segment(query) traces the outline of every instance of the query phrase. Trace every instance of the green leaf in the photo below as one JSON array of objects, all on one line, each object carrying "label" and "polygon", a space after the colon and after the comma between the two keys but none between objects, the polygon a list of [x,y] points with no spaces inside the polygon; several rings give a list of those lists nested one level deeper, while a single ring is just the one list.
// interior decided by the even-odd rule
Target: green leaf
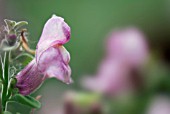
[{"label": "green leaf", "polygon": [[32,97],[30,96],[24,96],[20,94],[16,94],[16,96],[15,94],[11,100],[12,101],[14,101],[24,105],[28,106],[32,108],[40,108],[41,107],[41,103]]},{"label": "green leaf", "polygon": [[10,98],[11,96],[12,93],[13,95],[17,93],[18,93],[18,91],[16,87],[17,79],[13,77],[12,77],[9,82],[8,91],[7,97]]},{"label": "green leaf", "polygon": [[14,28],[16,30],[20,29],[22,26],[23,28],[23,26],[28,24],[28,22],[24,21],[19,21],[21,22],[17,22]]},{"label": "green leaf", "polygon": [[26,61],[26,60],[30,62],[34,57],[31,55],[27,53],[21,53],[21,54],[17,56],[14,60]]},{"label": "green leaf", "polygon": [[3,112],[3,114],[12,114],[12,113],[8,111],[4,111],[6,112]]},{"label": "green leaf", "polygon": [[19,63],[22,63],[22,66],[25,67],[34,57],[31,55],[27,53],[21,53],[21,54],[17,56],[14,60],[15,61]]},{"label": "green leaf", "polygon": [[6,19],[4,20],[9,30],[12,30],[16,24],[16,22],[11,20]]},{"label": "green leaf", "polygon": [[[15,73],[20,72],[26,65],[28,65],[29,62],[33,60],[31,59],[35,58],[31,55],[27,53],[23,53],[25,52],[22,53],[18,55],[15,55],[18,57],[16,57],[11,60],[12,62],[12,64],[16,69]],[[15,75],[17,74],[13,74]]]}]

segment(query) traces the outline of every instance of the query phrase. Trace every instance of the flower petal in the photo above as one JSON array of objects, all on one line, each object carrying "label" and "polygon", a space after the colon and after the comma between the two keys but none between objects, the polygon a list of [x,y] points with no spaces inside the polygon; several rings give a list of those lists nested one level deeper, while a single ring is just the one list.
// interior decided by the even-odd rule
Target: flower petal
[{"label": "flower petal", "polygon": [[68,51],[62,46],[57,46],[59,47],[51,47],[44,51],[39,58],[38,65],[39,70],[44,74],[49,77],[54,77],[68,84],[71,83],[71,77],[70,79],[71,71],[71,70],[68,64],[70,60],[70,55]]},{"label": "flower petal", "polygon": [[64,22],[64,19],[55,15],[53,15],[52,18],[49,19],[46,23],[43,29],[43,31],[37,46],[37,53],[39,56],[41,52],[45,50],[51,46],[56,45],[62,45],[68,42],[70,38],[70,28],[67,23]]},{"label": "flower petal", "polygon": [[19,90],[20,94],[24,95],[28,95],[37,89],[41,84],[45,78],[45,76],[38,70],[37,65],[35,59],[33,59],[22,71],[17,74],[16,79],[17,77],[17,82],[16,86]]}]

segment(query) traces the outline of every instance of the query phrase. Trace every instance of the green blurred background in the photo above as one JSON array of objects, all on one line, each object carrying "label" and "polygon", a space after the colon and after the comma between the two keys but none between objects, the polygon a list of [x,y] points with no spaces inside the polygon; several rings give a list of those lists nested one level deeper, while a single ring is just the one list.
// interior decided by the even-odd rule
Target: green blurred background
[{"label": "green blurred background", "polygon": [[[70,25],[71,29],[71,40],[65,46],[71,54],[71,60],[70,64],[72,69],[72,77],[75,83],[69,86],[52,79],[47,80],[43,85],[34,95],[42,94],[41,103],[42,101],[43,108],[37,111],[37,114],[47,114],[48,111],[51,110],[61,102],[61,98],[63,91],[73,88],[80,90],[79,81],[82,75],[87,74],[93,74],[96,70],[99,63],[103,56],[104,52],[104,45],[105,39],[108,33],[112,30],[117,28],[121,28],[131,26],[135,26],[139,28],[144,32],[148,39],[151,48],[154,53],[158,54],[162,61],[169,64],[170,58],[170,20],[170,0],[26,0],[0,0],[0,13],[1,24],[4,18],[15,20],[17,21],[24,20],[29,22],[28,28],[29,34],[30,47],[35,48],[41,33],[43,27],[48,18],[55,14],[64,18],[66,22]],[[23,114],[27,114],[29,109],[25,108],[27,107],[21,108],[19,104],[14,107],[8,107],[13,111],[17,110],[21,110],[21,112],[27,111]],[[50,103],[53,104],[53,107],[46,105]]]}]

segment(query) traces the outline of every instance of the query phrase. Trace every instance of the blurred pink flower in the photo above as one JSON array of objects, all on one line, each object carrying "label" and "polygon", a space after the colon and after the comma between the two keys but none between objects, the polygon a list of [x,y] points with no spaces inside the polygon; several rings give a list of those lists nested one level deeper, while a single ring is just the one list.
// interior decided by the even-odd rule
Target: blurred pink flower
[{"label": "blurred pink flower", "polygon": [[170,98],[163,96],[159,96],[154,99],[152,101],[146,114],[170,114]]},{"label": "blurred pink flower", "polygon": [[133,86],[130,83],[129,76],[129,72],[126,68],[122,63],[122,62],[114,60],[107,60],[107,59],[103,61],[100,68],[99,69],[97,75],[92,77],[93,76],[86,77],[82,79],[83,81],[83,83],[82,83],[84,87],[92,91],[94,91],[98,93],[109,95],[114,95],[119,94],[124,91],[128,90]]},{"label": "blurred pink flower", "polygon": [[122,60],[128,64],[135,67],[140,65],[144,63],[146,60],[148,56],[148,48],[147,43],[144,36],[138,29],[134,28],[128,28],[126,29],[112,32],[110,37],[107,42],[107,56],[109,56],[114,59],[121,60]]},{"label": "blurred pink flower", "polygon": [[147,45],[144,37],[141,32],[134,28],[124,29],[126,30],[117,31],[113,32],[111,36],[108,40],[107,43],[107,51],[105,59],[104,59],[99,68],[98,71],[97,75],[92,77],[86,77],[82,79],[82,86],[92,91],[98,92],[104,94],[110,95],[114,95],[126,92],[133,91],[134,87],[134,85],[139,83],[139,87],[140,85],[140,79],[138,75],[136,74],[132,74],[134,70],[138,69],[146,60],[148,55]]},{"label": "blurred pink flower", "polygon": [[70,77],[71,73],[71,70],[69,66],[70,56],[69,52],[65,49],[62,45],[66,43],[70,40],[70,27],[65,23],[63,18],[53,15],[46,23],[44,27],[43,31],[37,46],[35,58],[20,72],[17,74],[16,79],[17,77],[17,82],[16,86],[19,90],[20,94],[27,95],[34,91],[44,80],[45,79],[49,77],[53,77],[58,79],[68,84],[72,82]]}]

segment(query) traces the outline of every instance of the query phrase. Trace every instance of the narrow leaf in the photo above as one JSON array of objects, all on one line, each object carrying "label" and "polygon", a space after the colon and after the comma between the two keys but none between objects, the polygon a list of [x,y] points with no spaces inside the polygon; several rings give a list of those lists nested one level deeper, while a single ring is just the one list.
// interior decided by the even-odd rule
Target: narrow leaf
[{"label": "narrow leaf", "polygon": [[20,94],[16,94],[16,96],[15,94],[11,100],[12,101],[14,101],[24,105],[28,106],[32,108],[40,108],[41,107],[41,103],[32,97],[30,96],[24,96]]},{"label": "narrow leaf", "polygon": [[4,20],[9,30],[12,30],[14,27],[16,23],[17,22],[10,20],[6,19]]},{"label": "narrow leaf", "polygon": [[23,28],[23,26],[28,24],[28,22],[24,21],[19,21],[21,22],[17,22],[14,28],[16,30],[20,29],[22,26]]},{"label": "narrow leaf", "polygon": [[26,66],[34,57],[31,55],[27,53],[21,53],[21,54],[17,56],[14,60],[18,62],[22,63],[23,66]]}]

